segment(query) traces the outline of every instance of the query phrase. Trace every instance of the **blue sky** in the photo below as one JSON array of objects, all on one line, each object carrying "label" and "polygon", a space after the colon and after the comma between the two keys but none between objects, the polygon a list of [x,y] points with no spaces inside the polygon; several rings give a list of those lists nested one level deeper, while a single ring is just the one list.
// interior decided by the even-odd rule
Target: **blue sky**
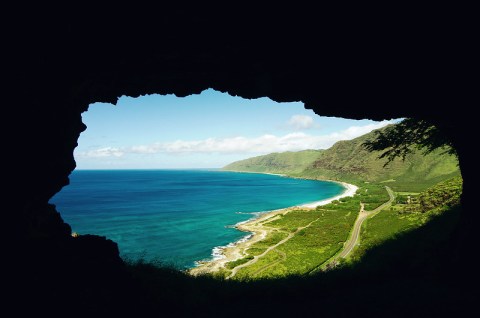
[{"label": "blue sky", "polygon": [[249,100],[208,89],[199,94],[181,98],[171,95],[151,95],[135,98],[122,96],[116,105],[101,103],[91,104],[88,111],[82,114],[83,122],[89,127],[79,137],[79,144],[74,153],[78,169],[146,169],[219,168],[234,161],[273,152],[294,151],[309,149],[327,149],[337,141],[351,139],[395,121],[352,120],[330,117],[320,117],[310,110],[306,110],[301,102],[277,103],[267,98]]}]

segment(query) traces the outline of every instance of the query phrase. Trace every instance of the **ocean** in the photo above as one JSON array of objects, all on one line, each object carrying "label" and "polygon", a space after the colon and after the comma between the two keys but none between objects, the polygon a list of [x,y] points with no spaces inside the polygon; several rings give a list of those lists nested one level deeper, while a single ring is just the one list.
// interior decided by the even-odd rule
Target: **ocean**
[{"label": "ocean", "polygon": [[104,236],[118,243],[122,258],[131,260],[142,259],[149,261],[156,261],[182,269],[194,267],[197,261],[209,260],[217,256],[218,248],[246,237],[248,233],[236,230],[233,225],[247,220],[263,212],[323,200],[339,195],[345,190],[342,185],[332,182],[296,179],[274,175],[249,173],[228,172],[217,170],[75,170],[70,176],[70,184],[51,199],[50,203],[55,205],[65,221],[71,225],[73,231],[79,234],[94,234]]}]

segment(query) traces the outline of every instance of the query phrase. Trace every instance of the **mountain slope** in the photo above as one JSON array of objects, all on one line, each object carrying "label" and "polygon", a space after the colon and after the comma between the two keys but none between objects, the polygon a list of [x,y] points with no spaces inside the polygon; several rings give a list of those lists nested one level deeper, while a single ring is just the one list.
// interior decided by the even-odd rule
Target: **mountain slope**
[{"label": "mountain slope", "polygon": [[381,152],[370,152],[361,145],[367,140],[374,138],[374,131],[364,135],[351,140],[337,142],[329,149],[322,151],[308,151],[273,154],[266,155],[235,162],[223,168],[226,170],[258,172],[281,173],[292,176],[319,179],[329,179],[356,182],[384,182],[397,191],[407,190],[412,191],[421,191],[441,181],[460,175],[456,156],[446,154],[443,150],[437,150],[427,155],[417,151],[408,155],[405,160],[397,159],[385,167],[386,159],[378,159]]},{"label": "mountain slope", "polygon": [[302,172],[309,167],[316,161],[323,150],[303,150],[305,151],[294,152],[272,153],[267,155],[259,156],[235,162],[224,167],[223,170],[235,171],[252,172],[274,173],[291,174],[297,174]]}]

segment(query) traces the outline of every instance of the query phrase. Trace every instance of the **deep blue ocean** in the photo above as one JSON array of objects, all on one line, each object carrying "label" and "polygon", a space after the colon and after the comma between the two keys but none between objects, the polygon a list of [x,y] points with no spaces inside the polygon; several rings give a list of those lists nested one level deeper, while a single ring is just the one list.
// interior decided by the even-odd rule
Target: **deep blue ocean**
[{"label": "deep blue ocean", "polygon": [[156,260],[184,269],[195,266],[195,261],[212,259],[212,252],[215,247],[224,246],[248,235],[231,227],[237,223],[252,218],[259,212],[273,210],[331,198],[343,192],[344,188],[339,184],[331,182],[295,179],[275,175],[229,172],[214,170],[75,170],[70,177],[70,183],[49,201],[55,205],[65,221],[71,225],[72,231],[82,234],[97,234],[117,242],[122,258]]}]

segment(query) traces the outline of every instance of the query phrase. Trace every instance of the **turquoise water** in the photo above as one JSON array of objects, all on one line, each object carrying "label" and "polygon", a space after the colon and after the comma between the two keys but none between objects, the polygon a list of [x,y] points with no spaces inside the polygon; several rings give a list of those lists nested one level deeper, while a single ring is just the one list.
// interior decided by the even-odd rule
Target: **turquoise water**
[{"label": "turquoise water", "polygon": [[79,170],[72,173],[69,185],[49,201],[56,205],[64,220],[71,225],[73,231],[82,234],[95,234],[104,236],[118,243],[122,257],[133,259],[143,258],[149,260],[157,260],[183,269],[195,266],[195,261],[212,259],[219,247],[241,239],[248,234],[232,228],[237,223],[252,218],[259,212],[272,210],[317,201],[333,197],[343,192],[344,188],[339,184],[331,182],[295,179],[272,175],[229,172],[213,170]]}]

